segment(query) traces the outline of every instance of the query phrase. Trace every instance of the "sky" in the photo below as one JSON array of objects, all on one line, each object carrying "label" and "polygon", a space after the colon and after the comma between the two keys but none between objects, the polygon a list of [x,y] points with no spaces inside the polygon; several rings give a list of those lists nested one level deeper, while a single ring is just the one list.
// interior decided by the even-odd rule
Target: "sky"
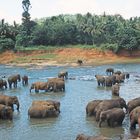
[{"label": "sky", "polygon": [[[140,17],[140,0],[30,0],[30,1],[32,7],[29,12],[31,16],[31,19],[55,16],[61,14],[76,14],[78,13],[85,14],[88,12],[90,12],[92,14],[102,15],[105,11],[105,13],[110,15],[119,14],[123,16],[123,17],[127,19],[131,17]],[[14,20],[18,23],[21,23],[22,13],[23,12],[22,5],[22,0],[0,0],[0,19],[2,19],[4,18],[6,22],[12,24]]]}]

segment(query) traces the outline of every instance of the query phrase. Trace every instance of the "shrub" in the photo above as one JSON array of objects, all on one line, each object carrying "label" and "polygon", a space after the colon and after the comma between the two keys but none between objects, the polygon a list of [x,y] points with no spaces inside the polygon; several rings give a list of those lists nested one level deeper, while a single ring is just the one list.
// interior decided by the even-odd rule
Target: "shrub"
[{"label": "shrub", "polygon": [[15,46],[15,42],[10,38],[0,38],[0,51],[11,50],[13,50]]},{"label": "shrub", "polygon": [[108,44],[103,44],[99,47],[103,50],[110,50],[114,52],[115,53],[117,53],[119,50],[119,46],[116,44],[110,44],[106,43]]}]

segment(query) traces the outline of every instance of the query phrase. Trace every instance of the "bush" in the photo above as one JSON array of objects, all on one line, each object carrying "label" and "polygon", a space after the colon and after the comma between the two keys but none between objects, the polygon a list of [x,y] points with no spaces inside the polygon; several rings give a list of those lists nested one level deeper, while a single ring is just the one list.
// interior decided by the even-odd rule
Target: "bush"
[{"label": "bush", "polygon": [[13,50],[15,46],[15,42],[10,38],[0,38],[0,51],[11,50]]},{"label": "bush", "polygon": [[110,50],[114,52],[115,53],[117,53],[119,50],[119,46],[116,44],[107,44],[109,43],[100,45],[100,48],[103,50]]}]

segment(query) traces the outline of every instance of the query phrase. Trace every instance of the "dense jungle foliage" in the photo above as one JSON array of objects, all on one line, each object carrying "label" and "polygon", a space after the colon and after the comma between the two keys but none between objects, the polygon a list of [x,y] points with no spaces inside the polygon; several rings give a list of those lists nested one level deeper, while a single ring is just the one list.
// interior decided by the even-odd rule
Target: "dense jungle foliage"
[{"label": "dense jungle foliage", "polygon": [[[140,17],[136,17],[128,19],[124,19],[121,15],[106,15],[105,13],[102,15],[92,15],[90,12],[85,15],[80,14],[72,15],[61,15],[44,18],[40,19],[30,20],[30,16],[29,11],[31,5],[30,4],[29,0],[23,0],[22,5],[24,11],[22,15],[22,24],[20,25],[15,23],[12,25],[8,25],[3,18],[0,22],[0,51],[10,49],[14,49],[19,48],[19,46],[25,47],[30,46],[38,46],[43,45],[47,47],[49,45],[54,46],[71,45],[75,45],[79,44],[83,45],[92,45],[97,47],[101,47],[105,49],[109,49],[117,53],[119,49],[134,50],[140,48]],[[23,3],[26,1],[27,3]]]}]

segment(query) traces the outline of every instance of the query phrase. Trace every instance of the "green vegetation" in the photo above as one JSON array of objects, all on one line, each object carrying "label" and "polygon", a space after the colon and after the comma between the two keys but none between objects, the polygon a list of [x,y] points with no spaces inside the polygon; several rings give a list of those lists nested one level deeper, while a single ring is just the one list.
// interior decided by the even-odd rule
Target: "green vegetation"
[{"label": "green vegetation", "polygon": [[[102,15],[93,15],[90,13],[83,15],[79,14],[73,15],[60,15],[47,18],[37,19],[33,21],[30,16],[29,11],[31,7],[31,4],[29,0],[22,0],[22,6],[24,11],[22,14],[22,24],[18,25],[14,21],[14,25],[10,25],[4,22],[4,18],[0,23],[0,51],[10,49],[21,50],[26,47],[30,48],[34,50],[37,49],[50,49],[49,45],[50,46],[54,46],[53,50],[58,47],[67,47],[73,45],[79,47],[81,46],[87,49],[94,48],[107,49],[111,50],[116,53],[121,49],[125,49],[130,51],[140,48],[140,17],[136,17],[125,20],[121,15],[106,15],[105,13]],[[39,45],[41,47],[35,47]],[[33,46],[29,47],[28,46]]]}]

